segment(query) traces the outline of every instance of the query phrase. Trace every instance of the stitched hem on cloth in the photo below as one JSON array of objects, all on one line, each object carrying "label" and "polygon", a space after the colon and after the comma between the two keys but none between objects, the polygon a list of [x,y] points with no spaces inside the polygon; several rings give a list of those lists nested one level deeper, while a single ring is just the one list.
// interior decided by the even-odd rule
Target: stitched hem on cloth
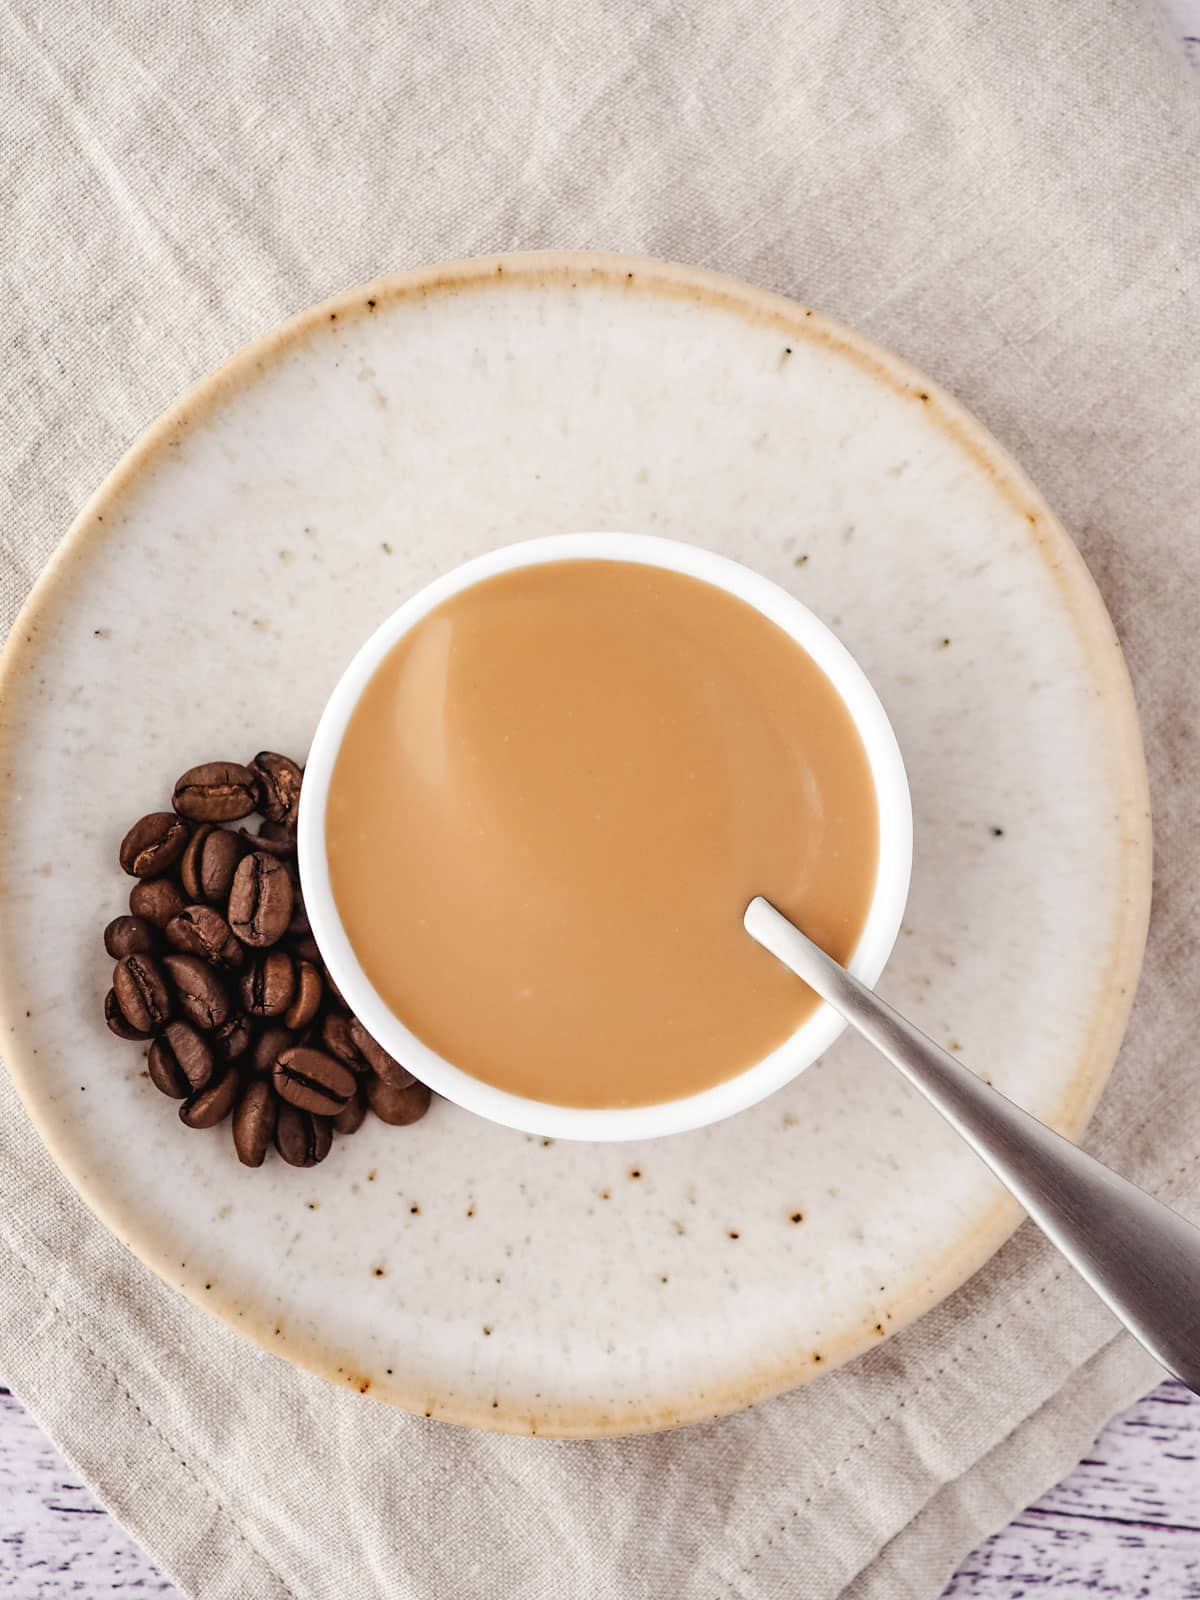
[{"label": "stitched hem on cloth", "polygon": [[[785,1542],[803,1529],[803,1513],[830,1488],[850,1463],[865,1452],[884,1428],[909,1407],[931,1385],[943,1378],[948,1371],[958,1367],[964,1358],[978,1353],[978,1347],[986,1344],[992,1335],[1004,1329],[1011,1320],[1013,1304],[1008,1302],[1003,1314],[970,1345],[957,1348],[950,1358],[928,1373],[907,1393],[900,1396],[882,1417],[877,1419],[870,1428],[826,1473],[765,1539],[761,1540],[744,1560],[736,1573],[724,1572],[721,1576],[730,1596],[740,1596],[743,1591],[743,1580],[752,1579],[754,1565],[768,1555],[778,1542]],[[1026,1309],[1063,1280],[1063,1269],[1056,1269],[1050,1278],[1022,1297],[1017,1306]],[[953,1479],[942,1479],[939,1488]]]},{"label": "stitched hem on cloth", "polygon": [[[884,1427],[909,1406],[913,1400],[932,1384],[960,1365],[963,1358],[978,1353],[976,1346],[984,1344],[1011,1321],[1013,1302],[1006,1302],[1004,1314],[978,1337],[975,1345],[963,1346],[954,1351],[952,1357],[925,1375],[910,1392],[902,1396],[868,1431],[779,1522],[774,1531],[758,1543],[734,1575],[727,1571],[716,1576],[728,1586],[731,1597],[740,1595],[742,1579],[752,1578],[754,1564],[762,1560],[779,1541],[787,1541],[803,1527],[803,1514],[835,1481],[850,1462],[863,1453]],[[1025,1310],[1065,1278],[1067,1268],[1060,1265],[1049,1278],[1016,1302],[1016,1306]],[[1185,1173],[1200,1166],[1200,1153],[1180,1164],[1154,1191],[1156,1198],[1163,1199]],[[945,1478],[937,1484],[936,1493],[954,1478]],[[1026,1419],[1022,1417],[1009,1432],[1015,1432]]]},{"label": "stitched hem on cloth", "polygon": [[[962,1564],[988,1538],[1006,1527],[1030,1502],[1030,1495],[1042,1495],[1070,1473],[1090,1448],[1102,1424],[1091,1418],[1081,1432],[1078,1417],[1082,1396],[1102,1388],[1106,1418],[1118,1415],[1156,1385],[1155,1364],[1126,1332],[1120,1330],[1041,1405],[959,1477],[949,1481],[927,1501],[921,1512],[864,1564],[845,1586],[846,1600],[869,1600],[873,1594],[887,1600],[925,1600],[941,1591]],[[962,1513],[954,1531],[939,1538],[933,1526],[945,1512],[947,1501],[960,1502],[960,1490],[976,1475],[986,1476],[1028,1443],[1035,1453],[1049,1439],[1051,1445],[1040,1454],[1036,1482],[1019,1495],[1010,1492],[992,1503],[985,1515]],[[937,1553],[928,1552],[918,1568],[899,1548],[923,1524],[937,1544]],[[1123,1370],[1119,1380],[1109,1377],[1107,1369],[1120,1363]]]},{"label": "stitched hem on cloth", "polygon": [[[281,1595],[288,1600],[300,1600],[294,1590],[283,1578],[264,1552],[215,1492],[204,1480],[147,1413],[112,1366],[95,1348],[72,1322],[66,1310],[38,1281],[34,1270],[24,1258],[11,1234],[6,1229],[6,1236],[13,1258],[30,1280],[36,1292],[55,1314],[58,1323],[106,1376],[149,1432],[168,1452],[243,1546],[277,1584]],[[89,1487],[108,1509],[102,1485],[89,1482]],[[147,1547],[151,1558],[157,1562],[159,1558],[156,1551]],[[79,1465],[67,1450],[73,1465]],[[135,1538],[139,1537],[135,1530],[129,1529]]]}]

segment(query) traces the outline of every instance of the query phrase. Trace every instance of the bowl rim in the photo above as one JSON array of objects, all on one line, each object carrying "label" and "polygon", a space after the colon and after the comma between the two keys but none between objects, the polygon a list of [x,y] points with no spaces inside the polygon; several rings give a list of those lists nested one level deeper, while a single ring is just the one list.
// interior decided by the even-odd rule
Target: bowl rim
[{"label": "bowl rim", "polygon": [[321,712],[308,757],[299,813],[298,857],[305,907],[323,959],[348,1004],[374,1038],[434,1090],[465,1109],[516,1130],[543,1137],[598,1141],[641,1140],[701,1128],[751,1107],[794,1079],[832,1046],[847,1024],[824,1002],[783,1043],[747,1068],[695,1094],[641,1106],[597,1108],[569,1106],[519,1096],[472,1075],[424,1043],[387,1004],[362,968],[339,916],[330,881],[324,838],[329,784],[348,723],[368,682],[391,649],[427,615],[451,597],[504,572],[570,560],[609,560],[652,566],[700,579],[746,602],[795,641],[823,671],[849,713],[863,743],[874,786],[878,817],[878,866],[863,928],[846,966],[863,981],[873,985],[880,977],[900,930],[909,888],[912,859],[912,809],[900,747],[881,701],[862,668],[829,627],[785,589],[742,564],[697,545],[639,533],[592,531],[554,534],[500,547],[448,570],[407,599],[375,628],[350,659]]}]

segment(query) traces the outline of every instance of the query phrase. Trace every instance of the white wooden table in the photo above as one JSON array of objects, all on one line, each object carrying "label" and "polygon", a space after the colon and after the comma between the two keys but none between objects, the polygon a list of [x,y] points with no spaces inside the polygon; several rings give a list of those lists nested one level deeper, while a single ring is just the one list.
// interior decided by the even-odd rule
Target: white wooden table
[{"label": "white wooden table", "polygon": [[[1106,1427],[1090,1453],[1069,1477],[971,1555],[957,1573],[942,1600],[1021,1600],[1037,1592],[1063,1600],[1200,1600],[1200,1400],[1176,1383],[1165,1383]],[[66,1596],[178,1595],[123,1529],[101,1508],[13,1395],[0,1387],[0,1594],[27,1600],[63,1600]],[[1200,0],[1162,0],[1164,10],[1188,57],[1200,70]]]}]

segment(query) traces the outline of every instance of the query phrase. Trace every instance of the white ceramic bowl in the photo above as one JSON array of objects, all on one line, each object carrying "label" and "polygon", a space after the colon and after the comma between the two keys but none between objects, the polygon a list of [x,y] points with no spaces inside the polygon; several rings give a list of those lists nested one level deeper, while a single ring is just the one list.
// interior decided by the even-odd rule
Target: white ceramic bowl
[{"label": "white ceramic bowl", "polygon": [[[331,890],[325,846],[326,803],[330,779],[347,724],[365,686],[391,648],[428,613],[451,596],[486,578],[520,567],[572,559],[610,559],[655,566],[704,580],[749,603],[793,638],[825,672],[850,712],[864,745],[875,786],[879,821],[879,865],[863,932],[847,966],[864,982],[874,984],[884,967],[900,927],[909,886],[912,849],[912,817],[907,779],[896,738],[878,697],[850,653],[814,614],[781,588],[739,564],[687,543],[628,533],[587,532],[542,538],[502,548],[462,565],[422,589],[379,626],[354,657],[330,697],[317,727],[306,766],[299,822],[299,863],[306,909],[323,956],[342,994],[371,1034],[434,1090],[465,1108],[504,1125],[542,1136],[595,1140],[641,1139],[698,1128],[751,1106],[791,1080],[829,1048],[846,1026],[838,1014],[823,1004],[782,1045],[744,1071],[695,1095],[634,1108],[596,1109],[563,1106],[514,1095],[472,1076],[427,1047],[384,1002],[362,969],[341,922]],[[470,992],[470,973],[463,972],[464,995]]]}]

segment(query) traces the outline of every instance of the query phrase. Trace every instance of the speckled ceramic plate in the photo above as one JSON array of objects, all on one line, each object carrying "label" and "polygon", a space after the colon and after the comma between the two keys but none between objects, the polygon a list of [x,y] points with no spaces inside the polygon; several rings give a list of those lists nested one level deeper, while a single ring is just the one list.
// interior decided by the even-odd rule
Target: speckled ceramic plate
[{"label": "speckled ceramic plate", "polygon": [[977,1162],[887,1068],[851,1038],[768,1103],[712,1129],[635,1147],[556,1144],[508,1132],[441,1103],[411,1131],[370,1123],[315,1170],[239,1168],[227,1129],[188,1134],[145,1076],[140,1052],[105,1033],[99,1011],[110,978],[98,933],[127,895],[114,852],[129,818],[166,800],[175,774],[194,760],[272,746],[302,754],[326,694],[359,641],[406,595],[442,570],[490,546],[551,531],[611,527],[683,537],[734,556],[795,591],[840,633],[881,691],[907,759],[915,808],[916,858],[909,917],[881,989],[931,1033],[1060,1130],[1079,1133],[1112,1065],[1132,996],[1145,929],[1149,849],[1145,776],[1130,689],[1109,618],[1073,548],[1022,473],[954,402],[901,362],[802,306],[702,272],[624,258],[528,255],[423,271],[346,294],[257,342],[199,385],[141,439],[80,517],[25,612],[4,655],[0,971],[4,1052],[27,1107],[63,1171],[108,1226],[173,1286],[281,1356],[420,1413],[499,1430],[594,1435],[663,1427],[732,1410],[837,1366],[943,1298],[1005,1240],[1018,1215]]}]

